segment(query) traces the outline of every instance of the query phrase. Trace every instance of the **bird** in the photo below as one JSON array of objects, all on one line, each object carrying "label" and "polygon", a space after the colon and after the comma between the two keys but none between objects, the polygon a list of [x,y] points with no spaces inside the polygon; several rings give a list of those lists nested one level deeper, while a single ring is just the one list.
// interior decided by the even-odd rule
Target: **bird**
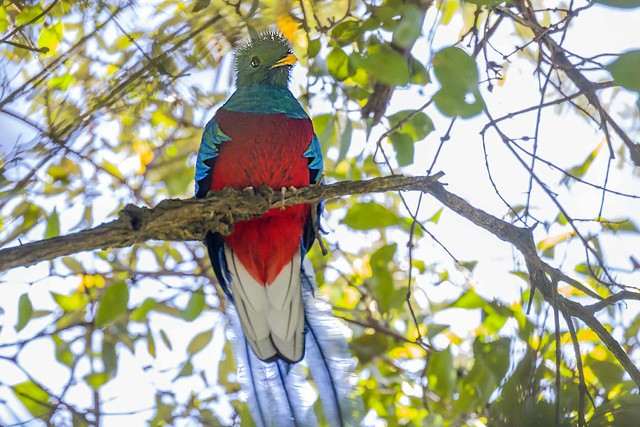
[{"label": "bird", "polygon": [[[215,275],[229,301],[226,311],[230,326],[230,337],[242,387],[254,422],[259,426],[312,426],[318,423],[313,409],[314,393],[305,375],[305,366],[310,372],[322,403],[324,422],[331,426],[357,425],[361,408],[355,392],[355,363],[349,352],[342,324],[332,314],[330,305],[318,298],[313,268],[306,256],[316,238],[314,224],[319,224],[322,204],[313,209],[309,204],[273,208],[258,218],[236,222],[232,232],[226,236],[213,232],[206,233],[205,242]],[[278,31],[251,32],[248,38],[234,49],[235,91],[206,124],[196,158],[195,177],[195,197],[203,198],[211,191],[227,188],[252,189],[267,186],[277,190],[323,184],[323,157],[320,143],[308,114],[289,89],[290,72],[297,59],[288,40]]]}]

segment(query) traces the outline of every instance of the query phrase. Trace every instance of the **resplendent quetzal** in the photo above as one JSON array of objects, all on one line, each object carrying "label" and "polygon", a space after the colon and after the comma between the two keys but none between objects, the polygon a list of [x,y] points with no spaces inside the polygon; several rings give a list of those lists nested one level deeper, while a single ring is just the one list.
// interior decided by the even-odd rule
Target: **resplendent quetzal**
[{"label": "resplendent quetzal", "polygon": [[[298,362],[308,366],[320,395],[325,419],[329,426],[357,425],[358,403],[353,399],[354,367],[340,323],[332,316],[329,306],[314,297],[315,285],[311,263],[303,261],[315,238],[311,208],[308,204],[272,209],[258,218],[236,223],[230,236],[207,233],[206,243],[216,276],[230,301],[227,311],[239,374],[255,422],[260,426],[287,426],[318,425],[312,406],[316,395],[306,380]],[[211,190],[268,186],[276,190],[286,187],[302,187],[319,182],[322,178],[323,158],[310,118],[288,88],[291,67],[297,61],[287,40],[279,33],[267,32],[253,35],[235,51],[236,90],[205,127],[196,163],[196,197],[204,197]]]}]

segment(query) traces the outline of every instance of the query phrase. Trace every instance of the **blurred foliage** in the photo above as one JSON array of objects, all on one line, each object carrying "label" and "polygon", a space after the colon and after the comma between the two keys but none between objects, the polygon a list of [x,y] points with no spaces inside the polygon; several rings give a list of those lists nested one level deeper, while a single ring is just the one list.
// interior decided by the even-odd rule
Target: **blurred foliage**
[{"label": "blurred foliage", "polygon": [[[599,5],[570,3],[549,9],[544,2],[389,0],[378,1],[244,0],[122,2],[50,0],[3,2],[0,8],[0,110],[5,137],[0,166],[0,246],[56,236],[89,227],[111,218],[126,204],[153,205],[168,197],[192,196],[193,167],[203,125],[232,90],[229,50],[252,29],[278,28],[291,40],[307,79],[293,79],[293,89],[311,113],[325,156],[326,180],[366,179],[402,170],[408,173],[431,171],[454,125],[472,117],[489,126],[499,122],[489,112],[507,96],[501,88],[515,63],[542,67],[541,48],[530,29],[507,12],[523,4],[554,34],[571,30],[576,14],[598,13]],[[474,276],[477,260],[458,261],[434,235],[443,211],[439,205],[423,206],[399,193],[380,196],[355,196],[327,202],[330,256],[323,258],[315,248],[310,254],[321,289],[353,331],[350,346],[358,361],[359,387],[370,425],[437,426],[527,426],[576,425],[581,412],[591,426],[635,426],[640,407],[637,388],[596,334],[576,323],[585,380],[581,385],[571,333],[564,323],[556,331],[551,308],[529,290],[522,259],[514,259],[512,274],[526,285],[518,302],[497,301],[476,291]],[[0,424],[12,424],[38,418],[51,425],[93,425],[118,410],[110,386],[136,367],[146,379],[152,406],[128,407],[117,420],[140,415],[154,427],[188,421],[206,425],[248,424],[247,406],[241,401],[229,344],[222,346],[224,305],[202,246],[197,242],[150,242],[123,250],[106,250],[54,260],[33,275],[22,273],[15,321],[5,316],[0,334],[0,390],[11,390]],[[602,261],[610,245],[638,245],[638,226],[624,214],[575,221],[581,206],[554,205],[540,210],[531,184],[522,184],[517,195],[505,200],[492,180],[483,197],[493,200],[497,194],[507,205],[492,212],[521,225],[543,224],[536,231],[538,253],[606,297],[612,289],[627,288],[640,266],[631,252],[629,274],[614,277]],[[608,147],[619,155],[616,169],[629,176],[635,173],[624,144],[607,140],[567,158],[558,166],[542,157],[534,157],[561,175],[537,177],[532,165],[529,171],[553,197],[581,185],[594,186],[587,180]],[[610,94],[636,97],[640,89],[638,49],[607,58],[608,64],[585,58],[578,65],[595,68],[594,81],[612,80]],[[537,68],[549,81],[560,111],[588,119],[595,111],[582,97],[571,98],[566,69]],[[636,310],[626,317],[613,305],[599,318],[637,361],[640,320]],[[529,137],[509,137],[498,127],[495,138],[515,151],[505,168],[531,164]],[[637,138],[638,108],[623,97],[622,127]],[[31,364],[63,366],[62,382],[32,369]],[[465,162],[454,158],[437,165],[455,178],[458,166],[467,181]],[[558,290],[582,303],[585,295],[571,287]],[[639,2],[598,1],[611,7],[634,8]],[[465,157],[475,139],[454,146],[458,156]],[[474,324],[461,335],[457,323],[441,324],[443,318]],[[576,263],[562,261],[575,247],[583,249]],[[494,35],[513,51],[501,51],[491,45]],[[438,32],[457,34],[450,42],[435,41]],[[535,141],[552,151],[554,139]],[[3,282],[0,293],[19,284]],[[428,158],[421,147],[436,146]],[[472,190],[459,195],[478,200]],[[498,187],[513,178],[507,172]]]}]

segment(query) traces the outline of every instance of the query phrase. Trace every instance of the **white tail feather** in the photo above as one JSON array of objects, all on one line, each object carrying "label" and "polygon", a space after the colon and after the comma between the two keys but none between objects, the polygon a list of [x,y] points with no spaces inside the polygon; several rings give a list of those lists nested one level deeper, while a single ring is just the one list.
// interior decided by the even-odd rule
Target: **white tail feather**
[{"label": "white tail feather", "polygon": [[304,312],[301,299],[300,282],[300,267],[301,255],[299,251],[295,254],[290,263],[284,266],[272,284],[261,284],[249,273],[231,249],[225,247],[225,254],[230,271],[232,292],[240,320],[248,341],[258,357],[263,360],[268,360],[278,355],[293,363],[300,360],[304,352]]}]

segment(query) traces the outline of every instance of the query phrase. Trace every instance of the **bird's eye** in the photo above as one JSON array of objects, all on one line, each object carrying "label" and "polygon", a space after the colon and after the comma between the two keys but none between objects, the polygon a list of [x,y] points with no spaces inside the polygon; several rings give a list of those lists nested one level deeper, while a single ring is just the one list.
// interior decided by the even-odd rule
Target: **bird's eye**
[{"label": "bird's eye", "polygon": [[261,63],[260,59],[256,56],[255,56],[251,58],[251,63],[250,63],[253,68],[256,68],[260,66],[261,64]]}]

